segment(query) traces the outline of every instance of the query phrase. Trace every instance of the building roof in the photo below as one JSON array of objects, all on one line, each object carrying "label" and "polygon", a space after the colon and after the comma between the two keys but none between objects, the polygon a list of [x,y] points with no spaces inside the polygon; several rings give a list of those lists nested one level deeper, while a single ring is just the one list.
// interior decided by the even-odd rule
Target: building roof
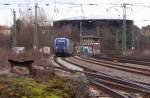
[{"label": "building roof", "polygon": [[0,33],[7,34],[7,36],[10,32],[10,28],[6,26],[0,26]]},{"label": "building roof", "polygon": [[[117,18],[114,17],[114,18],[100,17],[91,17],[79,16],[75,16],[77,17],[72,17],[63,19],[55,20],[56,21],[68,21],[79,20],[77,21],[82,20],[124,20],[120,18],[115,17]],[[125,20],[129,20],[131,19],[127,19]]]},{"label": "building roof", "polygon": [[4,26],[0,26],[0,30],[9,30],[11,28]]}]

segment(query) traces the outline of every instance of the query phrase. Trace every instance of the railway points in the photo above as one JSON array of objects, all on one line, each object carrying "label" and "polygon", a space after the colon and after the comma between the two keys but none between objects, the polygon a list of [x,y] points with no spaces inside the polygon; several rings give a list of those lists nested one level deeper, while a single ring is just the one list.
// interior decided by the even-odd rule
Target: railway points
[{"label": "railway points", "polygon": [[[6,22],[6,23],[0,25],[0,97],[24,98],[29,98],[33,96],[39,98],[54,98],[52,97],[61,98],[103,98],[150,98],[150,25],[149,27],[150,22],[148,18],[150,15],[146,12],[149,12],[149,1],[144,0],[140,1],[134,0],[124,1],[119,3],[115,0],[108,1],[108,0],[99,1],[85,0],[73,0],[67,1],[53,0],[49,2],[46,0],[37,0],[33,1],[29,0],[23,0],[22,2],[18,2],[18,0],[13,0],[11,3],[4,0],[0,2],[2,14],[1,16],[8,16],[0,19]],[[20,84],[25,83],[24,78],[30,78],[29,81],[33,87],[26,91],[34,90],[36,91],[31,94],[25,96],[26,92],[21,88],[25,87]],[[8,84],[9,80],[8,78],[12,79],[16,77],[23,77],[22,79],[10,84],[16,84],[11,91]],[[42,82],[48,82],[46,81],[55,82],[46,89]],[[34,89],[33,83],[38,83],[39,83],[36,89]],[[31,83],[30,79],[36,80],[36,82]],[[11,9],[13,10],[7,13],[7,9]],[[53,93],[52,87],[55,89],[56,93]],[[1,78],[2,77],[9,77],[7,78]],[[146,23],[146,26],[142,23]],[[45,84],[49,86],[49,83]],[[21,94],[17,92],[21,91]],[[42,94],[42,97],[38,96]],[[49,91],[45,94],[43,93]],[[136,22],[140,22],[140,24]],[[48,96],[44,95],[48,94]]]},{"label": "railway points", "polygon": [[[131,90],[137,91],[136,90],[138,91],[137,88]],[[134,84],[134,85],[139,85],[135,83],[135,84],[133,83],[132,85]],[[142,86],[141,84],[139,84],[140,86]],[[143,92],[143,91],[139,91],[139,92]],[[107,82],[103,84],[106,84]],[[150,89],[146,87],[147,89]],[[146,92],[148,93],[146,89]],[[73,64],[73,63],[70,63]],[[76,64],[75,65],[76,65]],[[83,67],[84,68],[84,67]],[[85,70],[85,69],[84,70]],[[87,72],[88,73],[88,72]],[[131,82],[131,81],[130,81]],[[110,85],[110,84],[109,84]],[[144,88],[145,88],[145,87]],[[130,89],[131,89],[131,88]]]}]

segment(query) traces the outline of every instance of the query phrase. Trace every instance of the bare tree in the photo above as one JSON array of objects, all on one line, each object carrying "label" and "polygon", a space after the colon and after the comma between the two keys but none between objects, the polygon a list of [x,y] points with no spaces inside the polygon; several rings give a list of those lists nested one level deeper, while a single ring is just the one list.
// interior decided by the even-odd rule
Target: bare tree
[{"label": "bare tree", "polygon": [[[24,12],[21,16],[22,16],[21,18],[17,20],[17,46],[23,46],[27,48],[33,48],[34,35],[35,21],[35,16],[32,14],[28,14],[28,12]],[[49,22],[43,9],[39,9],[38,12],[37,17],[37,21],[38,25],[37,23],[38,28],[37,30],[38,36],[37,36],[39,47],[43,46],[44,45],[49,45],[46,43],[49,43],[49,33],[50,29],[44,29],[48,27],[45,26],[49,26],[47,24],[47,22]]]}]

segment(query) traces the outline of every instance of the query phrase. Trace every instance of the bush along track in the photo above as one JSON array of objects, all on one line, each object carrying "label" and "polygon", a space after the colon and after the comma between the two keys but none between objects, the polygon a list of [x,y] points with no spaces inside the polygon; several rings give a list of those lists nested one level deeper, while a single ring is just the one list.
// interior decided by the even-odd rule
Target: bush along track
[{"label": "bush along track", "polygon": [[[73,80],[68,79],[56,76],[52,77],[51,77],[46,81],[42,81],[42,82],[38,80],[32,78],[26,77],[16,77],[0,76],[0,98],[75,98],[75,92],[78,92],[72,90],[78,90],[78,86],[74,84],[73,85]],[[74,83],[79,84],[81,83],[77,83],[77,81],[74,81]],[[80,96],[79,94],[78,96]]]}]

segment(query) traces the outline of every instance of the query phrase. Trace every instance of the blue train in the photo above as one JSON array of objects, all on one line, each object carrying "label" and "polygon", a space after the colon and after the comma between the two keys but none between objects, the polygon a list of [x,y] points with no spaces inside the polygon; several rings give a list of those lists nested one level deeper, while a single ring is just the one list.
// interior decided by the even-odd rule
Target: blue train
[{"label": "blue train", "polygon": [[58,37],[54,39],[54,51],[56,56],[71,56],[73,53],[73,44],[72,40],[68,39],[70,38],[60,37]]}]

